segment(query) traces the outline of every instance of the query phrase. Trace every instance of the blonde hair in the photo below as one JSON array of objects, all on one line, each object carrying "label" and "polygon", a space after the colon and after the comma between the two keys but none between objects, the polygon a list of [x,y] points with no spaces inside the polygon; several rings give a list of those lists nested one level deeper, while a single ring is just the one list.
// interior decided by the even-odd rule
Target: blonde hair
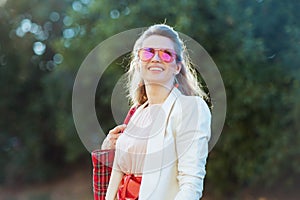
[{"label": "blonde hair", "polygon": [[178,84],[178,88],[182,94],[189,96],[200,96],[203,98],[207,97],[204,91],[200,87],[200,83],[198,82],[196,73],[194,69],[192,68],[190,59],[186,48],[183,42],[179,37],[178,33],[171,27],[165,24],[157,24],[151,26],[139,37],[135,43],[131,56],[131,60],[129,69],[126,74],[127,76],[127,83],[128,95],[131,103],[140,105],[144,103],[148,100],[146,92],[145,86],[138,70],[138,64],[139,60],[138,55],[138,51],[142,46],[142,42],[147,38],[153,35],[157,35],[166,37],[172,40],[174,44],[174,48],[177,55],[177,59],[176,60],[177,64],[181,64],[181,68],[180,72],[176,76],[176,80]]}]

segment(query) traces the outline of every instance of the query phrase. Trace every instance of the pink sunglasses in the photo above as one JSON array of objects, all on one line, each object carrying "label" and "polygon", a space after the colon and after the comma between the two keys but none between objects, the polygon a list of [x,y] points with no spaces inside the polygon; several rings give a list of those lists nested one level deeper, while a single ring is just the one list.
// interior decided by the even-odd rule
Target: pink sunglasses
[{"label": "pink sunglasses", "polygon": [[158,51],[158,55],[163,62],[168,63],[173,62],[176,57],[177,59],[177,55],[175,51],[170,49],[161,49],[151,48],[145,47],[147,48],[143,48],[139,49],[138,54],[139,57],[142,61],[147,62],[151,60]]}]

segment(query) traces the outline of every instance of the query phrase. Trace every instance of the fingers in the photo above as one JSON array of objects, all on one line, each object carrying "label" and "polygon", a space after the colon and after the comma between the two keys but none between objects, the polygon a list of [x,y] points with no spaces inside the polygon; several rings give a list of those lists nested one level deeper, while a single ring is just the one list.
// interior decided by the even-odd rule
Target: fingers
[{"label": "fingers", "polygon": [[120,125],[119,125],[115,127],[111,130],[110,130],[101,147],[102,150],[107,149],[115,149],[116,142],[119,136],[120,136],[120,132],[122,132],[126,127],[126,125],[124,124]]},{"label": "fingers", "polygon": [[111,130],[109,132],[108,136],[107,136],[109,140],[111,140],[114,145],[115,143],[117,138],[119,137],[121,131],[122,132],[126,127],[126,125],[124,124],[120,125],[119,125],[114,128]]},{"label": "fingers", "polygon": [[104,140],[101,147],[102,150],[111,149],[115,149],[115,145],[118,137],[112,137],[112,135],[115,136],[115,135],[119,135],[120,134],[108,134],[106,138]]},{"label": "fingers", "polygon": [[115,127],[111,130],[110,129],[109,134],[118,134],[118,136],[120,132],[124,131],[125,127],[126,129],[126,124],[121,124],[123,125],[119,125]]}]

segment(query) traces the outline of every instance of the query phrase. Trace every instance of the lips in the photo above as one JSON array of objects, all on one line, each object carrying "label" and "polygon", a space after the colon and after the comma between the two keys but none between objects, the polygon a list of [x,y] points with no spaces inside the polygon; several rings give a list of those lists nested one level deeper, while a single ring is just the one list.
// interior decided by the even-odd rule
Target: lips
[{"label": "lips", "polygon": [[148,69],[148,70],[153,71],[163,71],[165,70],[161,67],[157,66],[150,66]]}]

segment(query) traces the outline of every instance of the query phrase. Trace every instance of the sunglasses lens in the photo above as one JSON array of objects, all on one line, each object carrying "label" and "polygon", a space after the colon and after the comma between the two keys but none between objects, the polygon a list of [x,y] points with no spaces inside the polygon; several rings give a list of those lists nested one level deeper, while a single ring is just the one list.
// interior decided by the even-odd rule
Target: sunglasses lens
[{"label": "sunglasses lens", "polygon": [[159,55],[163,62],[168,62],[166,63],[171,62],[173,61],[173,57],[172,53],[166,50],[160,50],[159,53]]},{"label": "sunglasses lens", "polygon": [[155,50],[151,48],[144,48],[146,49],[141,49],[139,53],[140,59],[143,61],[149,61],[152,57],[153,59],[154,53],[155,55]]}]

